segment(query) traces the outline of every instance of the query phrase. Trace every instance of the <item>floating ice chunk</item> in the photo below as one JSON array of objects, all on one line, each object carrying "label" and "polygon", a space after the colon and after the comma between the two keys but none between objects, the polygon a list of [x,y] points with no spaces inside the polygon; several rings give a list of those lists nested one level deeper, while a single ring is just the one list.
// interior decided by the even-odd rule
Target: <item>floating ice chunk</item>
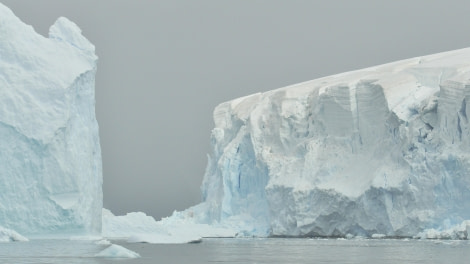
[{"label": "floating ice chunk", "polygon": [[0,242],[6,242],[21,241],[26,242],[24,241],[29,241],[27,238],[21,235],[17,232],[13,230],[6,228],[4,228],[0,226]]},{"label": "floating ice chunk", "polygon": [[119,245],[113,244],[112,245],[95,255],[96,257],[115,258],[140,258],[139,254],[124,247]]},{"label": "floating ice chunk", "polygon": [[163,234],[154,233],[152,234],[137,234],[132,236],[128,238],[127,242],[132,243],[140,243],[163,244],[178,244],[193,243],[197,243],[202,242],[202,238],[196,235],[192,234],[179,235]]},{"label": "floating ice chunk", "polygon": [[384,234],[372,234],[371,238],[376,239],[382,239],[386,237],[386,235]]},{"label": "floating ice chunk", "polygon": [[109,245],[113,244],[108,240],[106,239],[103,239],[96,241],[95,244],[100,245]]},{"label": "floating ice chunk", "polygon": [[201,242],[203,237],[233,237],[237,234],[233,229],[229,229],[206,224],[201,224],[195,223],[191,217],[185,218],[183,213],[174,212],[180,217],[173,217],[165,218],[158,222],[152,217],[140,212],[134,213],[129,213],[123,216],[116,216],[106,209],[103,209],[103,236],[109,238],[121,238],[133,243],[143,242],[157,244],[194,243]]}]

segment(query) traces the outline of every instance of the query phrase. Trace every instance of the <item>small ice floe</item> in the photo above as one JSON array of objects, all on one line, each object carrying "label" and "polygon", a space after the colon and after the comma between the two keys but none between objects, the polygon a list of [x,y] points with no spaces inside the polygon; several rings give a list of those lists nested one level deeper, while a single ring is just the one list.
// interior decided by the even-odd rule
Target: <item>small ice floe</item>
[{"label": "small ice floe", "polygon": [[195,243],[202,243],[202,238],[198,236],[190,235],[192,234],[186,235],[178,235],[174,236],[169,234],[157,234],[137,234],[132,236],[128,238],[127,242],[132,243],[140,243],[163,244],[172,244]]},{"label": "small ice floe", "polygon": [[116,258],[140,258],[139,254],[124,247],[114,244],[111,245],[97,254],[96,253],[95,257]]},{"label": "small ice floe", "polygon": [[96,241],[95,244],[100,245],[111,245],[111,242],[109,240],[105,239],[103,239]]},{"label": "small ice floe", "polygon": [[0,242],[5,242],[24,241],[29,241],[28,238],[25,237],[21,235],[17,232],[11,229],[5,228],[0,226]]},{"label": "small ice floe", "polygon": [[386,235],[384,234],[372,234],[371,238],[376,239],[382,239],[386,237]]}]

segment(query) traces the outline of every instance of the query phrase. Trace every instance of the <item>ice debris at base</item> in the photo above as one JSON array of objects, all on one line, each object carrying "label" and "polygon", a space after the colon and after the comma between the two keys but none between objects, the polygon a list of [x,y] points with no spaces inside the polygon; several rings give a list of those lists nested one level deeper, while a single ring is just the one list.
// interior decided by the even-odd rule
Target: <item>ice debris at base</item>
[{"label": "ice debris at base", "polygon": [[112,245],[103,250],[97,254],[96,253],[95,257],[116,258],[140,258],[139,254],[124,247],[119,245],[113,244]]},{"label": "ice debris at base", "polygon": [[389,237],[410,237],[424,231],[428,237],[444,237],[425,230],[443,230],[470,218],[470,48],[410,59],[326,77],[267,92],[255,94],[220,104],[214,111],[215,127],[211,134],[212,150],[202,185],[203,203],[169,217],[183,222],[188,219],[195,223],[227,227],[242,235],[269,236],[330,236],[335,237],[356,236],[371,237],[374,233]]},{"label": "ice debris at base", "polygon": [[140,212],[135,212],[129,213],[124,216],[116,216],[110,211],[106,209],[102,209],[102,235],[107,238],[127,238],[135,234],[161,233],[164,232],[152,216],[148,216],[144,213]]},{"label": "ice debris at base", "polygon": [[165,218],[158,222],[152,217],[140,212],[129,213],[123,216],[116,216],[106,209],[103,209],[103,236],[107,238],[116,239],[127,239],[127,241],[135,243],[140,242],[159,244],[190,243],[195,243],[200,242],[203,237],[231,237],[235,236],[235,231],[224,228],[220,228],[205,224],[198,224],[191,221],[191,219],[185,219],[182,221],[176,218]]},{"label": "ice debris at base", "polygon": [[432,229],[427,229],[414,236],[414,238],[421,239],[448,239],[457,240],[470,239],[469,235],[470,233],[470,220],[465,220],[467,221],[464,221],[460,224],[455,226],[449,227],[443,230],[431,228]]},{"label": "ice debris at base", "polygon": [[28,236],[40,237],[45,236],[101,235],[102,182],[101,155],[97,122],[95,116],[95,96],[94,85],[97,59],[94,46],[83,36],[78,26],[65,18],[59,18],[50,28],[48,38],[38,35],[32,27],[21,22],[9,9],[0,3],[0,162],[1,166],[0,175],[1,188],[0,195],[0,225],[13,229]]},{"label": "ice debris at base", "polygon": [[25,237],[21,235],[17,232],[13,230],[6,228],[0,226],[0,242],[9,242],[20,241],[24,242],[29,241],[28,238]]},{"label": "ice debris at base", "polygon": [[386,237],[386,235],[382,234],[373,234],[372,233],[371,238],[376,239],[382,239]]}]

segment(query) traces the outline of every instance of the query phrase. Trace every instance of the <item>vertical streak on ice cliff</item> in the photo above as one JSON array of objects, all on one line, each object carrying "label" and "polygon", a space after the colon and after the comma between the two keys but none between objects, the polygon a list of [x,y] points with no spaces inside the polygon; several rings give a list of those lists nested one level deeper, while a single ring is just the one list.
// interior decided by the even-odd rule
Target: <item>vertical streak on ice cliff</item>
[{"label": "vertical streak on ice cliff", "polygon": [[356,85],[355,83],[350,85],[349,90],[350,104],[352,116],[353,126],[354,130],[353,133],[359,133],[359,121],[358,119],[359,117],[357,105],[357,83]]}]

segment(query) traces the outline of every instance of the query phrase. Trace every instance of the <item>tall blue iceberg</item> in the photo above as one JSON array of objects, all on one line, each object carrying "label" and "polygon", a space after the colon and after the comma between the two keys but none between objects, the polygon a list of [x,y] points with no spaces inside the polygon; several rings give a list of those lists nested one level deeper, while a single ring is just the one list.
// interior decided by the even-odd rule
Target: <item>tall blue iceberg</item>
[{"label": "tall blue iceberg", "polygon": [[23,23],[4,5],[0,4],[0,225],[30,236],[92,235],[101,233],[102,186],[102,174],[101,153],[99,141],[98,126],[95,116],[95,100],[94,85],[97,59],[94,46],[81,34],[81,30],[72,22],[64,18],[59,18],[50,28],[48,39],[36,33],[32,27]]}]

